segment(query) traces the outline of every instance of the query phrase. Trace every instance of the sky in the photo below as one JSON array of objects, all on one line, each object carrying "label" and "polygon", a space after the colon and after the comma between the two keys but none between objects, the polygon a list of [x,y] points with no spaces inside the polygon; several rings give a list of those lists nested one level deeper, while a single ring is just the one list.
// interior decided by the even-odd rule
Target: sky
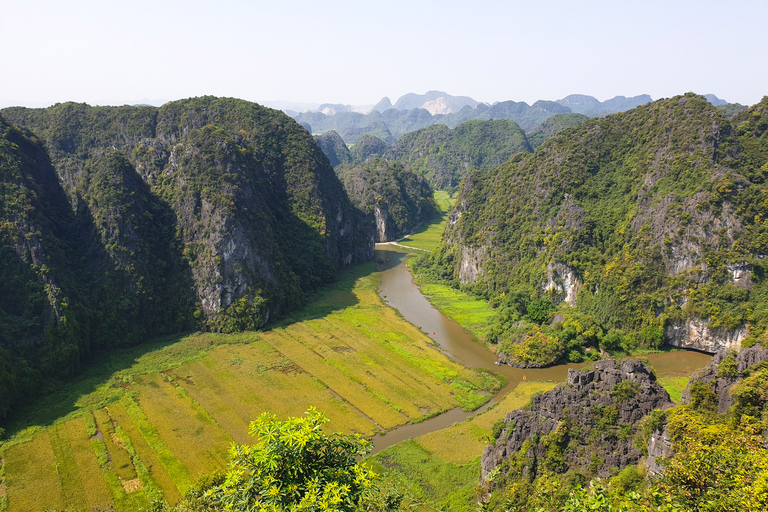
[{"label": "sky", "polygon": [[230,96],[257,102],[336,103],[371,106],[386,95],[394,103],[402,94],[439,90],[485,102],[555,100],[575,93],[592,95],[600,100],[649,93],[654,100],[692,91],[751,106],[768,93],[768,1],[611,0],[440,1],[424,0],[354,1],[254,0],[180,1],[0,0],[0,107],[15,105],[38,107],[66,101],[86,102],[92,105],[152,104],[201,95]]}]

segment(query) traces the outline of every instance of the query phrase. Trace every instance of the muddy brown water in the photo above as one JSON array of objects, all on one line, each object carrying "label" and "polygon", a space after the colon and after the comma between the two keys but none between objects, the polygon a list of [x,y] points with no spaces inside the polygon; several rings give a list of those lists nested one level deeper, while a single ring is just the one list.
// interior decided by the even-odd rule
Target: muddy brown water
[{"label": "muddy brown water", "polygon": [[[569,368],[582,368],[588,363],[558,365],[542,369],[519,369],[504,365],[496,366],[497,357],[482,345],[473,341],[471,335],[432,306],[416,285],[405,261],[408,250],[394,245],[376,245],[377,268],[381,273],[381,284],[379,292],[385,302],[397,310],[408,321],[417,326],[436,343],[436,348],[464,366],[491,370],[504,376],[508,382],[491,400],[479,409],[469,412],[456,408],[419,423],[410,423],[373,437],[373,454],[401,441],[426,434],[446,427],[482,412],[499,401],[522,382],[524,377],[528,380],[559,383],[565,381]],[[708,363],[712,356],[692,351],[677,351],[641,356],[653,366],[658,376],[687,376]]]}]

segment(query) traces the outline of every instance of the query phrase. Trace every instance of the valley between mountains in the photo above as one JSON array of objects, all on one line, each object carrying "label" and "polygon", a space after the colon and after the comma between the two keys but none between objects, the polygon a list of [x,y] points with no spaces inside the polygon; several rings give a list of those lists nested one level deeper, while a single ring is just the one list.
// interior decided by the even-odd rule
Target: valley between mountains
[{"label": "valley between mountains", "polygon": [[[0,510],[518,510],[766,510],[768,504],[768,321],[765,257],[768,253],[768,97],[752,107],[730,106],[692,93],[655,101],[640,96],[604,105],[576,96],[550,103],[484,105],[435,92],[381,103],[365,117],[333,105],[312,114],[285,113],[233,98],[195,97],[155,107],[96,107],[68,102],[43,109],[15,107],[0,110]],[[336,132],[322,123],[355,122],[359,128]]]}]

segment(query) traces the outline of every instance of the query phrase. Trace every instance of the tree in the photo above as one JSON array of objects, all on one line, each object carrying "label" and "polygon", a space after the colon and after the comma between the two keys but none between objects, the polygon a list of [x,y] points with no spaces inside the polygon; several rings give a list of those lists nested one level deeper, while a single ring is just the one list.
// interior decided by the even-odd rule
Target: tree
[{"label": "tree", "polygon": [[223,483],[210,489],[205,496],[217,505],[229,510],[277,512],[290,511],[348,511],[379,508],[375,482],[379,475],[355,460],[370,451],[372,444],[358,435],[325,434],[320,427],[329,420],[312,406],[303,416],[280,421],[272,414],[264,413],[250,425],[249,433],[259,439],[256,445],[232,445],[229,468]]}]

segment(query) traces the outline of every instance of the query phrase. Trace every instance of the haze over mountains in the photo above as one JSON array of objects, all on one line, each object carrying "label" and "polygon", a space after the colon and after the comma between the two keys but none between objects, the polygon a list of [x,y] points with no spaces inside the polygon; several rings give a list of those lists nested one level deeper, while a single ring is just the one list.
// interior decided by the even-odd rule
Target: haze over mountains
[{"label": "haze over mountains", "polygon": [[[545,120],[556,114],[581,114],[591,117],[600,117],[614,113],[628,110],[653,101],[647,94],[631,97],[619,96],[603,101],[587,95],[573,94],[555,101],[539,100],[530,105],[526,102],[502,101],[491,104],[480,102],[466,96],[454,96],[441,91],[429,91],[424,94],[409,93],[400,97],[394,104],[385,96],[368,111],[363,107],[339,104],[323,104],[314,110],[297,111],[286,109],[286,113],[315,134],[334,130],[350,145],[363,135],[371,135],[391,144],[404,134],[434,124],[444,124],[451,129],[468,120],[512,119],[526,132],[536,131]],[[728,103],[711,94],[706,97],[715,107]]]}]

